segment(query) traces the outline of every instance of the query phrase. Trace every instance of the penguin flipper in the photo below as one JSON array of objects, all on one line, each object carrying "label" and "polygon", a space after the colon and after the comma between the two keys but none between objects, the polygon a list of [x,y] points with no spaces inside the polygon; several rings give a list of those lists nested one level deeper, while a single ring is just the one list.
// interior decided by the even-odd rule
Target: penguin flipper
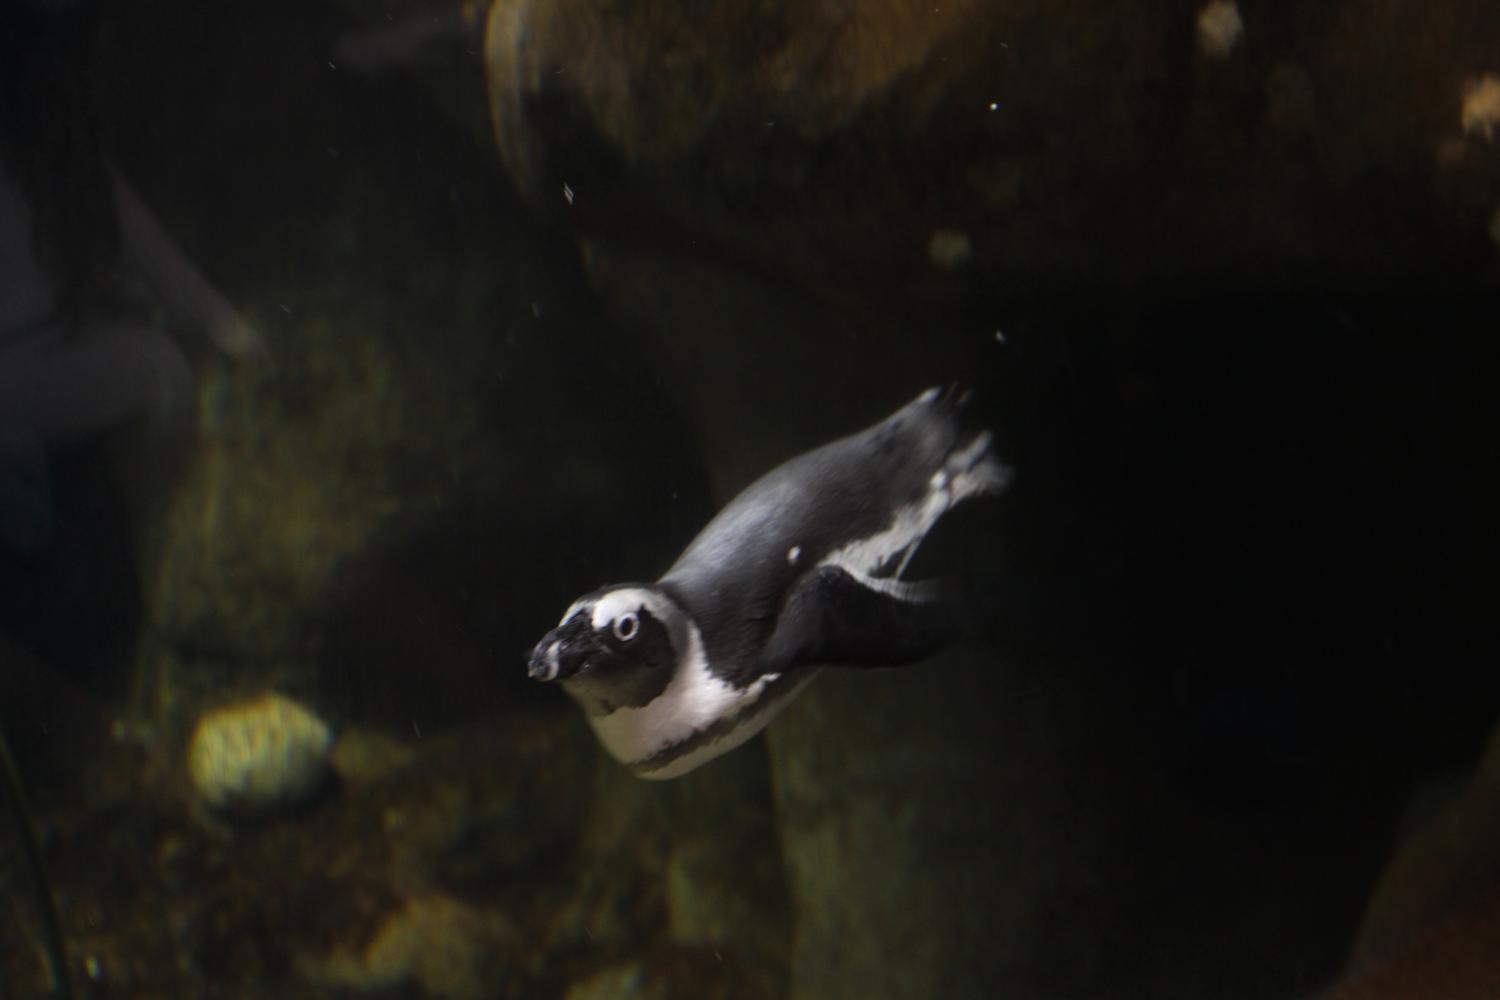
[{"label": "penguin flipper", "polygon": [[910,582],[892,578],[860,578],[836,566],[822,565],[802,578],[789,592],[763,656],[762,669],[770,674],[803,665],[858,667],[896,666],[912,663],[930,656],[962,634],[961,613],[944,585],[935,581]]}]

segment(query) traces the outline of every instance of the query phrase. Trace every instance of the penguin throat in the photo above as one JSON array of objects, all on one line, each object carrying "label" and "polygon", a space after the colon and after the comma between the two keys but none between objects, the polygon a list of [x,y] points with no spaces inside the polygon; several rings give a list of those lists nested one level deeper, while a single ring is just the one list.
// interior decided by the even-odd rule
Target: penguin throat
[{"label": "penguin throat", "polygon": [[[794,675],[767,674],[747,685],[737,686],[710,671],[700,630],[689,621],[682,650],[669,681],[657,697],[642,705],[613,707],[611,711],[596,712],[585,702],[588,718],[602,744],[615,759],[637,771],[642,777],[671,778],[746,741],[763,727],[785,698],[778,697],[809,679],[812,671],[799,671]],[[696,750],[704,750],[689,763],[685,758]]]}]

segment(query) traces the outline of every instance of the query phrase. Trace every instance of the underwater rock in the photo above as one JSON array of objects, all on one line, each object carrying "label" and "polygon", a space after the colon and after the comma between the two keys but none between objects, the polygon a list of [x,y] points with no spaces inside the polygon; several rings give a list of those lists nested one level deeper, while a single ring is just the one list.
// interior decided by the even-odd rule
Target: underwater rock
[{"label": "underwater rock", "polygon": [[1464,133],[1480,136],[1487,142],[1493,138],[1495,126],[1500,123],[1500,76],[1488,74],[1481,78],[1469,81],[1464,87],[1461,114],[1461,123]]},{"label": "underwater rock", "polygon": [[1243,22],[1237,5],[1231,0],[1212,0],[1199,11],[1196,22],[1199,46],[1206,55],[1216,58],[1227,58],[1236,46],[1243,32]]},{"label": "underwater rock", "polygon": [[321,785],[328,775],[332,736],[328,725],[306,708],[285,696],[273,693],[210,711],[198,720],[188,750],[188,766],[193,788],[202,802],[218,810],[248,814],[264,813],[303,801]]},{"label": "underwater rock", "polygon": [[[866,676],[825,675],[768,730],[781,835],[795,913],[790,997],[800,1000],[832,996],[891,998],[934,996],[957,998],[1032,995],[1034,967],[1045,960],[1050,943],[1038,919],[1039,901],[1058,894],[1073,845],[1051,836],[1059,796],[1055,739],[1016,696],[1017,673],[974,650],[958,650],[918,667]],[[1085,995],[1078,983],[1054,983],[1057,996]],[[1016,802],[1027,803],[1024,819],[1011,811]]]},{"label": "underwater rock", "polygon": [[784,996],[783,992],[756,977],[755,970],[745,969],[726,955],[708,950],[666,947],[653,950],[644,957],[603,967],[574,981],[562,995],[567,1000],[615,1000],[626,997],[642,1000],[671,1000],[675,998],[741,998],[745,1000],[770,1000]]},{"label": "underwater rock", "polygon": [[334,772],[342,783],[374,785],[409,767],[416,755],[411,746],[377,730],[361,727],[353,727],[343,731],[332,750],[331,763]]},{"label": "underwater rock", "polygon": [[1468,788],[1403,845],[1383,873],[1371,897],[1350,959],[1350,974],[1324,1000],[1390,1000],[1419,995],[1440,996],[1448,1000],[1483,1000],[1500,994],[1500,876],[1500,728],[1494,728],[1486,754]]},{"label": "underwater rock", "polygon": [[324,962],[305,962],[309,977],[321,984],[364,993],[383,993],[405,986],[419,986],[422,995],[454,1000],[474,1000],[506,994],[503,986],[506,967],[516,948],[516,931],[505,917],[438,893],[410,898],[402,909],[391,914],[360,955],[339,951]]},{"label": "underwater rock", "polygon": [[778,852],[768,850],[765,843],[745,842],[718,836],[694,839],[676,845],[668,858],[666,875],[668,922],[671,939],[679,945],[707,947],[740,954],[760,967],[786,968],[789,944],[780,886],[785,877]]},{"label": "underwater rock", "polygon": [[[1346,278],[1475,267],[1467,248],[1488,214],[1483,184],[1466,185],[1454,210],[1433,222],[1433,187],[1445,170],[1430,154],[1449,134],[1462,71],[1493,71],[1500,23],[1485,0],[1456,0],[1412,13],[1359,0],[1321,5],[1316,16],[1293,9],[1260,11],[1248,30],[1236,4],[1119,6],[1084,0],[1050,4],[775,2],[734,1],[703,8],[666,0],[621,4],[608,0],[493,0],[484,42],[495,141],[517,185],[548,215],[594,238],[722,256],[826,293],[885,281],[893,294],[926,289],[921,249],[935,224],[961,225],[973,241],[973,267],[944,276],[949,288],[1024,287],[1198,276],[1235,280]],[[1295,59],[1321,112],[1313,135],[1288,133],[1273,119],[1277,69]],[[1493,101],[1481,87],[1467,98],[1464,129],[1484,136]],[[1001,162],[1024,197],[996,201],[980,167]],[[1492,187],[1500,167],[1490,160],[1479,168]]]},{"label": "underwater rock", "polygon": [[[546,715],[521,711],[432,734],[413,744],[409,766],[349,778],[347,789],[383,803],[373,818],[384,851],[390,884],[402,897],[415,897],[442,886],[499,892],[512,890],[574,849],[587,803],[587,778],[596,763],[596,751],[585,732],[551,723]],[[548,761],[544,769],[533,765],[538,758]]]},{"label": "underwater rock", "polygon": [[[594,956],[598,962],[632,955],[640,990],[627,995],[785,997],[792,921],[774,820],[763,746],[757,742],[669,783],[643,782],[598,751],[596,744],[586,747],[595,766],[591,809],[578,821],[582,835],[577,853],[568,861],[569,883],[562,901],[548,913],[546,934],[535,945],[548,953]],[[571,969],[574,990],[582,996],[620,996],[604,973],[581,977]],[[734,986],[717,992],[711,985],[722,980]],[[619,977],[631,978],[628,968],[617,967]],[[653,947],[642,946],[643,934]]]},{"label": "underwater rock", "polygon": [[605,968],[571,985],[565,994],[566,1000],[611,1000],[616,997],[642,995],[640,991],[642,971],[639,963],[632,962]]}]

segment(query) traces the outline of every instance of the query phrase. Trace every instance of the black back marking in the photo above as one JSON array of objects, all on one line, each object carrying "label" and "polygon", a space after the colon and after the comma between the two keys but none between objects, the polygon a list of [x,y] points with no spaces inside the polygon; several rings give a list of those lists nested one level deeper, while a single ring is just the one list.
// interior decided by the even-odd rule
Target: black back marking
[{"label": "black back marking", "polygon": [[936,583],[906,584],[909,593],[920,599],[906,600],[869,587],[837,567],[822,566],[799,582],[789,595],[776,629],[762,656],[762,670],[776,673],[807,664],[834,666],[899,666],[928,658],[963,632],[959,607]]},{"label": "black back marking", "polygon": [[[932,477],[966,436],[959,417],[967,394],[944,389],[931,397],[919,398],[877,424],[795,457],[760,477],[729,503],[705,528],[658,584],[700,624],[712,673],[735,685],[748,685],[782,656],[755,654],[771,642],[784,649],[790,639],[782,634],[793,601],[807,601],[831,584],[819,564],[831,551],[885,529],[898,509],[923,497]],[[925,638],[942,614],[936,610],[915,611],[898,601],[871,593],[846,576],[847,584],[860,590],[834,600],[871,604],[867,611],[840,604],[829,627],[847,634],[829,647],[843,663],[856,661],[852,651],[863,640],[855,629],[838,622],[888,612],[897,619],[916,618],[919,629],[910,644],[930,652],[942,644]],[[875,620],[870,645],[878,653],[900,643],[898,627]],[[786,556],[793,545],[801,551],[795,565]],[[894,557],[883,571],[893,573],[901,562]],[[897,663],[921,658],[900,654]],[[815,612],[815,602],[800,614]]]}]

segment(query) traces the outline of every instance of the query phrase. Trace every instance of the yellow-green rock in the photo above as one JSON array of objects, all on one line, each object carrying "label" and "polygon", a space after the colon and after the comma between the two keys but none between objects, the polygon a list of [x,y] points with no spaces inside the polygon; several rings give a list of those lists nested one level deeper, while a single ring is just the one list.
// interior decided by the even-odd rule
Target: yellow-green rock
[{"label": "yellow-green rock", "polygon": [[330,727],[309,709],[284,696],[274,693],[207,712],[197,723],[188,750],[188,767],[192,785],[199,799],[213,808],[235,812],[260,813],[297,803],[311,794],[327,776],[332,740]]}]

